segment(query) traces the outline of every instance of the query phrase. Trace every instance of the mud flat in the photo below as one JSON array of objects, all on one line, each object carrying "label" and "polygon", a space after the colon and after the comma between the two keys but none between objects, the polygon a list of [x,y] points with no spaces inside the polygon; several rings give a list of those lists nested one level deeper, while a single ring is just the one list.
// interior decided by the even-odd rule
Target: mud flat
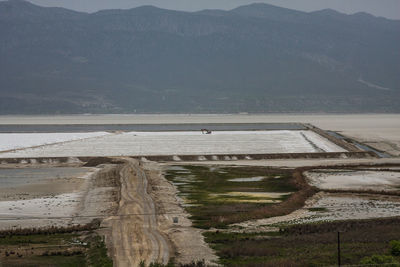
[{"label": "mud flat", "polygon": [[82,199],[90,177],[97,169],[91,168],[27,168],[25,169],[0,169],[0,178],[1,182],[0,195],[0,224],[1,228],[6,229],[12,227],[28,228],[31,227],[44,227],[52,225],[62,226],[67,225],[72,223],[72,216],[76,215],[78,204]]},{"label": "mud flat", "polygon": [[76,215],[77,207],[78,202],[83,198],[82,194],[76,193],[70,193],[66,194],[55,195],[54,197],[44,197],[27,200],[7,201],[0,201],[0,229],[21,228],[30,228],[54,226],[69,226],[73,224],[73,216]]},{"label": "mud flat", "polygon": [[1,152],[31,147],[37,147],[50,144],[59,143],[64,143],[64,142],[80,140],[84,139],[97,137],[102,136],[110,134],[106,132],[93,132],[91,133],[0,133],[0,152]]},{"label": "mud flat", "polygon": [[99,168],[71,167],[50,168],[45,166],[40,167],[36,166],[35,168],[11,169],[0,168],[0,229],[45,227],[52,226],[68,226],[76,224],[83,224],[88,223],[97,216],[101,217],[111,211],[115,195],[115,190],[114,186],[101,185],[99,181],[107,166],[103,166]]},{"label": "mud flat", "polygon": [[[50,167],[46,164],[4,164],[0,170],[0,177],[3,181],[1,190],[0,209],[0,230],[5,230],[23,228],[45,228],[51,226],[58,226],[65,227],[79,224],[84,225],[98,217],[102,222],[101,227],[97,232],[106,237],[105,241],[116,266],[137,266],[142,260],[149,264],[153,262],[167,263],[171,258],[175,258],[177,263],[189,263],[195,260],[205,260],[209,265],[213,264],[218,259],[213,252],[204,241],[201,230],[193,227],[188,215],[181,207],[174,188],[161,174],[160,167],[157,163],[151,162],[144,163],[130,158],[99,158],[91,159],[87,162],[76,163],[75,167]],[[81,167],[83,165],[96,167]]]},{"label": "mud flat", "polygon": [[370,194],[332,193],[325,193],[321,192],[309,199],[304,207],[289,214],[284,216],[275,217],[257,220],[254,220],[236,224],[232,224],[229,231],[240,232],[244,231],[249,232],[278,231],[280,226],[285,225],[318,222],[323,222],[341,220],[349,220],[379,218],[392,217],[399,216],[400,212],[400,197]]},{"label": "mud flat", "polygon": [[323,190],[331,190],[329,189],[364,191],[368,190],[375,191],[400,191],[400,171],[377,171],[369,170],[329,169],[316,169],[304,173],[309,183]]},{"label": "mud flat", "polygon": [[50,197],[61,194],[74,192],[78,192],[85,184],[87,180],[93,173],[98,171],[94,168],[64,167],[52,168],[45,167],[41,168],[31,168],[0,168],[0,201],[11,200],[24,200],[45,197]]},{"label": "mud flat", "polygon": [[392,217],[400,215],[400,197],[379,195],[363,194],[332,194],[328,193],[324,194],[323,193],[316,196],[317,200],[311,205],[306,207],[311,214],[297,222],[305,223],[306,222],[342,220],[347,220]]}]

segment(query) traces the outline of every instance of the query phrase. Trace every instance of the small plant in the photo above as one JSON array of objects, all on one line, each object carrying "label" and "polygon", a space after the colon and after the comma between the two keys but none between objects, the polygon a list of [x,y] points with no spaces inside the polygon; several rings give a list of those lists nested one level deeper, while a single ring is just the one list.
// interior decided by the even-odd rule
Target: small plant
[{"label": "small plant", "polygon": [[[149,263],[151,264],[147,266],[150,267],[176,267],[205,267],[206,265],[204,260],[198,261],[192,261],[191,263],[183,264],[177,264],[179,265],[174,264],[174,260],[170,260],[167,264],[157,263]],[[141,261],[139,265],[139,267],[146,267],[146,265],[144,261]]]},{"label": "small plant", "polygon": [[204,260],[200,260],[202,261],[192,261],[192,262],[188,264],[183,264],[179,266],[181,267],[205,267],[206,265]]},{"label": "small plant", "polygon": [[49,251],[46,251],[42,253],[42,256],[49,256],[49,254],[50,256]]},{"label": "small plant", "polygon": [[314,207],[316,208],[308,208],[309,211],[316,212],[326,212],[329,210],[326,208]]},{"label": "small plant", "polygon": [[390,242],[391,250],[391,255],[396,256],[400,256],[400,240],[393,240]]},{"label": "small plant", "polygon": [[95,236],[97,237],[91,237],[90,240],[85,240],[88,245],[89,243],[89,248],[87,252],[87,257],[90,266],[103,267],[112,267],[113,265],[112,261],[107,255],[107,249],[103,239],[99,236]]},{"label": "small plant", "polygon": [[375,266],[380,266],[383,264],[385,264],[385,266],[392,267],[400,267],[400,263],[392,256],[384,255],[371,255],[373,256],[363,258],[360,262],[360,264],[364,265]]}]

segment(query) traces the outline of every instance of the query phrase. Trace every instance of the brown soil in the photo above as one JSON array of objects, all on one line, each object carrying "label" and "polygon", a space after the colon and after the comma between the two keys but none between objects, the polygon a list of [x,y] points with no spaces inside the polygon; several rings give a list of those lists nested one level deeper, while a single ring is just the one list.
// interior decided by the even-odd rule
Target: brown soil
[{"label": "brown soil", "polygon": [[150,193],[155,202],[158,215],[158,223],[161,231],[171,240],[174,250],[175,261],[180,264],[187,264],[196,261],[205,260],[206,264],[210,266],[215,265],[215,263],[218,259],[214,252],[207,244],[204,240],[201,230],[193,227],[189,218],[189,214],[185,212],[179,200],[176,196],[177,190],[162,174],[160,165],[154,162],[147,162],[143,164],[143,166],[149,179]]},{"label": "brown soil", "polygon": [[103,225],[111,229],[106,234],[106,243],[112,255],[115,266],[138,266],[142,260],[147,264],[154,262],[164,263],[165,264],[169,261],[171,248],[167,238],[159,231],[156,213],[156,209],[153,201],[148,192],[147,176],[136,160],[124,158],[125,164],[123,164],[120,170],[121,191],[118,211],[116,216],[112,216],[104,220]]}]

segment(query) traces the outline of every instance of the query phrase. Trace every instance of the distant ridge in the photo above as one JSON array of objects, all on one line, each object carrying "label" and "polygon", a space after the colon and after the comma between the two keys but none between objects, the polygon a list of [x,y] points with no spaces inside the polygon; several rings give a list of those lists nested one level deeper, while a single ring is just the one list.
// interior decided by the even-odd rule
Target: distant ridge
[{"label": "distant ridge", "polygon": [[77,113],[123,113],[127,112],[160,113],[315,112],[400,112],[400,52],[400,21],[386,19],[363,13],[348,15],[329,9],[307,13],[265,4],[253,4],[239,7],[229,11],[215,10],[205,10],[197,12],[183,12],[146,6],[125,10],[105,10],[89,14],[60,8],[45,8],[20,0],[0,1],[0,114]]},{"label": "distant ridge", "polygon": [[256,3],[248,5],[241,6],[230,11],[243,16],[252,17],[265,18],[269,19],[282,20],[292,19],[307,18],[307,13],[290,9],[279,7],[273,5],[262,3]]}]

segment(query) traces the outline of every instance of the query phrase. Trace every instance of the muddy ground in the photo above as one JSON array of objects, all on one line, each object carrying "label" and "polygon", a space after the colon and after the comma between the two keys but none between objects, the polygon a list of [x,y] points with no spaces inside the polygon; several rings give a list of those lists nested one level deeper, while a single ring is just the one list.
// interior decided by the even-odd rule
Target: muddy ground
[{"label": "muddy ground", "polygon": [[[203,231],[193,227],[188,215],[184,210],[182,200],[177,195],[177,190],[174,185],[167,181],[162,174],[163,164],[126,158],[93,161],[84,176],[61,179],[48,179],[48,185],[39,189],[36,184],[22,186],[20,194],[12,194],[8,200],[5,194],[0,202],[8,201],[23,205],[19,201],[41,201],[46,208],[51,208],[53,213],[37,215],[33,218],[0,221],[1,226],[8,228],[17,224],[21,227],[34,227],[57,224],[62,225],[83,224],[94,218],[104,218],[99,233],[105,235],[110,255],[113,259],[115,266],[137,266],[143,259],[146,263],[157,262],[167,263],[172,256],[177,263],[185,263],[205,259],[208,264],[214,264],[218,259],[214,252],[204,240]],[[395,195],[336,192],[338,193],[320,192],[309,199],[304,207],[288,215],[252,221],[231,225],[229,231],[244,231],[248,232],[277,231],[281,225],[292,223],[336,220],[359,219],[398,216],[400,212],[400,197]],[[393,174],[398,174],[399,166],[373,166],[377,159],[370,159],[369,168],[366,172],[370,174],[383,168],[391,180]],[[275,166],[276,161],[238,161],[236,162],[223,162],[226,164]],[[359,171],[354,171],[361,190],[364,182]],[[62,194],[78,194],[73,202]],[[292,160],[293,166],[304,165],[304,160]],[[319,173],[325,171],[330,175],[331,170],[319,169]],[[82,167],[83,163],[77,163],[73,167]],[[7,168],[22,167],[8,164]],[[25,193],[30,185],[32,193]],[[329,160],[330,164],[336,164],[335,160]],[[53,193],[51,187],[58,187]],[[291,161],[285,160],[284,166]],[[357,159],[352,163],[357,165]],[[318,160],[326,163],[326,160]]]},{"label": "muddy ground", "polygon": [[[5,164],[1,164],[0,173],[5,173],[2,181],[2,185],[0,189],[0,229],[41,227],[42,228],[52,226],[65,227],[77,224],[85,224],[97,217],[101,217],[112,213],[115,208],[115,202],[118,197],[119,191],[112,175],[108,174],[113,172],[114,165],[102,165],[95,168],[82,167],[82,164],[67,164],[63,166],[53,167],[46,164],[25,165],[22,169],[20,165]],[[14,183],[7,183],[7,174],[15,180],[22,180]],[[72,169],[75,173],[67,173]],[[18,176],[14,173],[22,171]]]},{"label": "muddy ground", "polygon": [[106,234],[106,241],[113,257],[115,266],[138,266],[142,260],[147,264],[154,262],[167,264],[170,258],[174,258],[176,263],[189,263],[195,260],[204,260],[210,265],[218,259],[213,252],[204,241],[201,231],[192,227],[187,215],[180,206],[176,194],[176,189],[162,175],[158,164],[153,162],[141,162],[127,158],[120,171],[121,187],[121,197],[117,214],[104,220],[103,225],[110,229]]},{"label": "muddy ground", "polygon": [[28,182],[24,184],[10,188],[1,189],[0,210],[1,216],[0,225],[1,229],[46,227],[51,226],[70,226],[76,224],[87,224],[95,218],[103,219],[99,233],[105,235],[110,254],[114,261],[115,266],[138,266],[141,261],[148,263],[157,262],[167,263],[171,257],[178,263],[189,263],[195,260],[205,260],[210,265],[218,259],[205,242],[200,230],[193,228],[191,223],[176,197],[176,189],[161,174],[160,166],[153,162],[141,162],[137,160],[126,158],[118,158],[114,164],[99,159],[100,166],[93,160],[89,165],[96,167],[81,167],[85,163],[49,164],[2,164],[3,169],[25,170],[27,172],[32,169],[73,167],[77,169],[81,168],[84,174],[79,177],[60,177],[52,179],[39,180],[35,183]]},{"label": "muddy ground", "polygon": [[177,189],[166,179],[162,175],[160,165],[154,162],[145,162],[143,165],[149,179],[149,183],[151,190],[151,195],[155,202],[158,214],[158,223],[161,231],[167,235],[172,245],[175,252],[176,262],[179,263],[186,264],[195,261],[205,260],[206,264],[213,264],[217,259],[214,252],[209,247],[205,241],[201,230],[193,227],[189,218],[190,214],[187,213],[182,206],[183,202],[177,195]]},{"label": "muddy ground", "polygon": [[351,190],[355,191],[359,190],[364,191],[370,190],[371,191],[396,192],[400,192],[400,171],[396,169],[392,170],[388,167],[384,170],[372,170],[366,169],[362,170],[354,169],[315,169],[305,172],[304,174],[309,184],[323,190]]},{"label": "muddy ground", "polygon": [[[0,189],[0,202],[11,201],[7,205],[17,216],[23,206],[27,206],[27,202],[35,199],[39,202],[31,204],[37,208],[41,205],[47,212],[50,207],[50,214],[44,214],[44,209],[30,218],[0,221],[0,227],[31,227],[56,224],[67,225],[86,222],[95,217],[104,218],[100,233],[105,235],[110,254],[116,266],[133,266],[142,260],[148,263],[156,261],[165,263],[170,257],[174,257],[178,263],[186,263],[199,259],[205,259],[209,264],[217,260],[215,254],[204,241],[202,230],[193,228],[189,216],[182,207],[182,200],[176,196],[177,189],[162,176],[160,169],[163,164],[176,164],[176,162],[168,163],[142,162],[125,160],[116,164],[102,161],[100,165],[94,164],[94,172],[85,179],[76,177],[63,180],[50,180],[40,185],[31,184],[10,191]],[[231,226],[229,231],[244,231],[248,232],[275,231],[282,225],[289,223],[355,219],[398,216],[400,212],[400,196],[361,192],[320,192],[308,200],[303,208],[284,216],[245,222]],[[365,117],[349,116],[287,116],[286,121],[298,121],[312,123],[324,129],[338,131],[347,136],[393,155],[400,155],[400,130],[397,115],[383,117],[378,115]],[[395,164],[400,165],[400,157],[382,159],[369,158],[315,159],[246,160],[179,162],[179,164],[194,164],[268,166],[287,168],[294,168],[308,166],[323,168],[331,166],[366,165],[379,169]],[[1,163],[1,167],[18,168],[63,167],[61,166],[80,167],[84,164],[74,157],[66,163],[51,161],[40,165],[34,160],[13,165]],[[261,122],[276,121],[285,121],[280,117],[261,116],[254,120]],[[363,189],[363,178],[357,186]],[[229,116],[222,119],[225,121],[233,119]],[[242,116],[247,123],[248,116]]]}]

